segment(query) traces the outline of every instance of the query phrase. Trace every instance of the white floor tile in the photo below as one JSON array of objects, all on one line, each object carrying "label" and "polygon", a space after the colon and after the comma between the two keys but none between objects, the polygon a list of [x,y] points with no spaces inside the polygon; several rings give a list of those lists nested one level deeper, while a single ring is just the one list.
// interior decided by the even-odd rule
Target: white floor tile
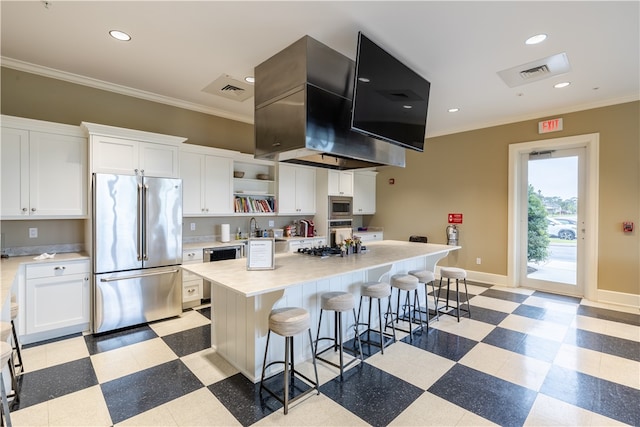
[{"label": "white floor tile", "polygon": [[640,326],[633,325],[596,318],[578,315],[573,322],[572,327],[593,332],[612,336],[637,342],[640,342]]},{"label": "white floor tile", "polygon": [[551,427],[560,426],[594,426],[617,425],[625,425],[614,420],[550,397],[539,393],[524,424],[526,426],[547,426]]},{"label": "white floor tile", "polygon": [[210,348],[183,357],[181,360],[205,386],[207,386],[238,373],[238,370],[218,354],[214,349]]},{"label": "white floor tile", "polygon": [[441,315],[439,321],[431,323],[431,327],[440,330],[467,338],[476,341],[481,341],[496,327],[493,325],[478,321],[463,316],[458,323],[456,316]]},{"label": "white floor tile", "polygon": [[575,314],[577,311],[579,305],[576,303],[563,302],[540,297],[532,295],[523,302],[523,304],[551,310],[559,312],[566,313]]},{"label": "white floor tile", "polygon": [[160,337],[183,331],[189,329],[206,325],[211,324],[211,321],[205,316],[193,310],[190,310],[182,313],[179,317],[170,319],[163,321],[150,324],[150,326]]},{"label": "white floor tile", "polygon": [[502,312],[507,313],[512,313],[520,304],[514,302],[487,297],[480,295],[472,297],[471,301],[472,305],[484,308]]},{"label": "white floor tile", "polygon": [[566,335],[569,326],[565,326],[553,323],[512,314],[505,318],[498,326],[504,328],[513,330],[542,338],[559,342],[563,341]]}]

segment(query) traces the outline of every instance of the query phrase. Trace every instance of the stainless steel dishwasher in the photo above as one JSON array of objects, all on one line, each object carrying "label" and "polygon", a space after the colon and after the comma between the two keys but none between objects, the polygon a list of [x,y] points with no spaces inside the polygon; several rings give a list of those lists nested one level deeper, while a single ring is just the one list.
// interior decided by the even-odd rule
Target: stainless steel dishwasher
[{"label": "stainless steel dishwasher", "polygon": [[[238,245],[225,246],[206,248],[203,249],[203,262],[214,262],[233,259],[242,258],[244,255],[244,247],[243,243]],[[210,282],[204,280],[203,289],[203,299],[211,299],[211,289]]]}]

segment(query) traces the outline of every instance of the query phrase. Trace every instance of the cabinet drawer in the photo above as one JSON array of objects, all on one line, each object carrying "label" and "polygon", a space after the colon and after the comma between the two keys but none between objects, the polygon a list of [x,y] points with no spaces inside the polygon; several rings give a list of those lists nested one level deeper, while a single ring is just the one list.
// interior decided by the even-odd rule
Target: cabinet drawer
[{"label": "cabinet drawer", "polygon": [[66,262],[51,262],[34,265],[26,265],[26,278],[29,279],[45,277],[52,277],[65,276],[77,274],[89,274],[89,262],[85,260],[86,261]]},{"label": "cabinet drawer", "polygon": [[183,302],[186,302],[201,299],[203,294],[202,289],[203,284],[201,279],[200,281],[195,281],[183,282]]},{"label": "cabinet drawer", "polygon": [[198,280],[202,281],[202,278],[199,276],[191,272],[187,271],[183,269],[182,272],[182,277],[183,283],[189,281]]},{"label": "cabinet drawer", "polygon": [[194,261],[201,262],[202,262],[203,258],[203,250],[199,248],[198,249],[188,250],[183,250],[183,263],[186,264]]}]

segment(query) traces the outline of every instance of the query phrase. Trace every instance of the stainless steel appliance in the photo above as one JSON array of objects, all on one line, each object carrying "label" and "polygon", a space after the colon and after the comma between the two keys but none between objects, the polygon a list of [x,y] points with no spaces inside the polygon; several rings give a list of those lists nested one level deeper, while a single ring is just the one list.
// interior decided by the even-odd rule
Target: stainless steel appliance
[{"label": "stainless steel appliance", "polygon": [[179,267],[182,262],[182,181],[178,179],[102,174],[93,174],[93,260],[94,264],[93,291],[93,332],[99,333],[178,315],[182,312],[182,275]]},{"label": "stainless steel appliance", "polygon": [[352,219],[353,213],[353,198],[346,196],[329,196],[329,220],[337,220]]},{"label": "stainless steel appliance", "polygon": [[[232,246],[227,246],[208,248],[203,248],[203,262],[213,262],[241,258],[244,256],[244,245],[234,245]],[[210,282],[205,281],[203,285],[203,299],[211,299],[211,289]]]}]

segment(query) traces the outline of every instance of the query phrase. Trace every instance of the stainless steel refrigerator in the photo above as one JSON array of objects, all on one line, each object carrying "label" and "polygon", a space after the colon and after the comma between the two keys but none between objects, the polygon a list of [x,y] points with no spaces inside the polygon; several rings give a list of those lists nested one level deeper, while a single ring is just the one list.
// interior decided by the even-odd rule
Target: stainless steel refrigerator
[{"label": "stainless steel refrigerator", "polygon": [[93,332],[98,333],[179,315],[182,310],[182,276],[180,268],[182,261],[182,183],[180,179],[104,174],[93,174],[93,181]]}]

